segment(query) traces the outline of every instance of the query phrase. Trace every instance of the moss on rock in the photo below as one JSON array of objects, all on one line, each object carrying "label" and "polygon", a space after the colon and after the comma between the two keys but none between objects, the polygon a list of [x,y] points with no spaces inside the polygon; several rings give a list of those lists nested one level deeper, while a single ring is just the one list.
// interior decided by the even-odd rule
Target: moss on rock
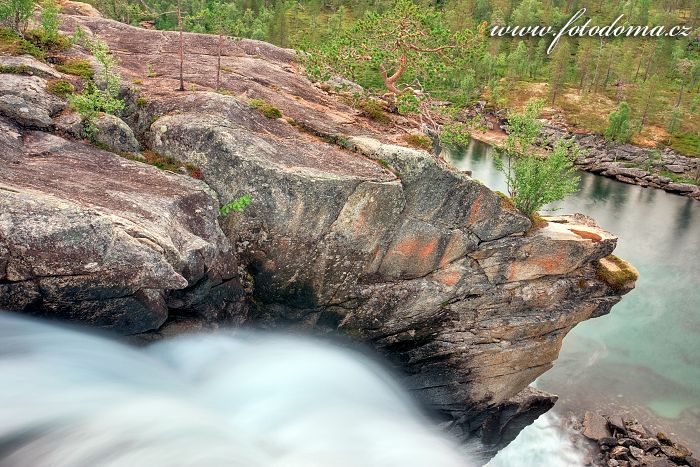
[{"label": "moss on rock", "polygon": [[599,260],[597,272],[597,276],[612,288],[617,291],[631,288],[638,278],[638,271],[629,263],[614,255],[610,255]]}]

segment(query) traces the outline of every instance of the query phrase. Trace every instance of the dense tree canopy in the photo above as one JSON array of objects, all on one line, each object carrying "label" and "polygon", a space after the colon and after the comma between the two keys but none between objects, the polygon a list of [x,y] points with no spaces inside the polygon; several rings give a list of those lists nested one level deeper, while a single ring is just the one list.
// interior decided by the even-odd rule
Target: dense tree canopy
[{"label": "dense tree canopy", "polygon": [[[188,0],[182,0],[185,30],[215,33],[266,40],[285,47],[296,47],[327,57],[325,64],[377,93],[399,93],[418,82],[432,96],[464,106],[486,98],[491,105],[522,108],[525,97],[542,97],[554,111],[562,112],[573,125],[602,133],[608,124],[607,117],[624,100],[629,106],[630,127],[635,131],[631,139],[643,141],[674,129],[663,138],[686,154],[700,154],[700,117],[696,112],[700,87],[700,3],[696,0],[624,0],[620,2],[597,0]],[[479,42],[481,28],[497,25],[560,25],[583,6],[594,25],[607,25],[623,13],[620,25],[687,26],[693,31],[689,37],[619,38],[587,38],[563,41],[550,54],[546,54],[551,38],[489,38]],[[133,24],[152,20],[159,29],[177,29],[177,0],[88,0],[109,16]],[[308,70],[318,75],[326,75],[329,70],[318,62]],[[650,80],[657,84],[653,89],[645,84]],[[10,0],[20,3],[30,0]]]}]

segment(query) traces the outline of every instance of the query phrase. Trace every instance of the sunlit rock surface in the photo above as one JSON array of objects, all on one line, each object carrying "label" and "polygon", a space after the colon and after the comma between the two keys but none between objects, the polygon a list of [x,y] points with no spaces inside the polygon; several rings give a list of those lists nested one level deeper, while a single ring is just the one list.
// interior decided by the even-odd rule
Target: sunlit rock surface
[{"label": "sunlit rock surface", "polygon": [[[33,131],[27,122],[2,120],[3,165],[12,168],[0,174],[0,198],[7,207],[0,214],[0,287],[6,290],[0,306],[41,315],[65,317],[131,334],[152,331],[145,339],[171,335],[176,319],[341,333],[371,344],[406,374],[405,383],[438,412],[444,427],[463,439],[478,434],[492,449],[502,445],[554,403],[555,396],[529,389],[528,384],[553,365],[565,334],[580,321],[607,313],[631,284],[618,289],[599,277],[600,261],[612,253],[617,239],[584,216],[562,216],[537,229],[505,199],[426,152],[397,145],[405,131],[396,123],[381,126],[314,86],[295,69],[294,52],[256,41],[224,41],[221,92],[215,92],[217,37],[186,33],[185,92],[178,92],[177,34],[136,28],[97,17],[63,16],[66,31],[78,25],[106,40],[121,62],[127,105],[122,117],[143,147],[201,171],[204,183],[156,169],[56,135]],[[248,207],[217,222],[217,207],[247,193],[254,200]],[[270,120],[247,104],[251,98],[265,99],[280,110],[284,118]],[[67,54],[84,57],[85,52],[74,47]],[[47,113],[65,126],[66,116]],[[128,305],[113,309],[118,300],[128,300]],[[157,331],[167,319],[170,331]]]}]

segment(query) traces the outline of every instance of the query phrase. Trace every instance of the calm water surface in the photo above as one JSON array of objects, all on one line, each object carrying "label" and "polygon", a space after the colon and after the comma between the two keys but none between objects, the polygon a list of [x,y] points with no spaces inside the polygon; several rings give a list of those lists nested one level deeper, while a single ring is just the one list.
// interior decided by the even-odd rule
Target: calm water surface
[{"label": "calm water surface", "polygon": [[[606,316],[581,323],[565,338],[561,353],[553,368],[537,380],[536,386],[561,396],[554,410],[559,417],[586,409],[596,409],[604,413],[630,414],[655,429],[673,433],[696,453],[700,455],[700,202],[654,189],[646,189],[583,172],[580,192],[565,200],[546,207],[543,212],[571,213],[578,212],[594,217],[602,227],[620,237],[615,254],[631,262],[639,270],[640,276],[636,287]],[[495,167],[489,146],[473,141],[466,151],[449,156],[458,168],[472,171],[474,177],[493,189],[507,192],[504,177]]]}]

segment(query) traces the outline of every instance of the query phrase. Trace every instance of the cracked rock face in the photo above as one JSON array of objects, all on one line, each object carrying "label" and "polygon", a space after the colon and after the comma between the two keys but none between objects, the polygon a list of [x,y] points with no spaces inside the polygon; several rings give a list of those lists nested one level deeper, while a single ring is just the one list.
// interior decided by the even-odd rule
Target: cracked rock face
[{"label": "cracked rock face", "polygon": [[[340,333],[370,344],[396,365],[417,395],[440,413],[446,428],[464,439],[478,434],[490,448],[498,449],[553,404],[556,397],[527,387],[556,360],[564,335],[580,321],[606,313],[633,284],[608,285],[600,276],[601,261],[615,248],[616,238],[582,216],[559,216],[537,230],[507,200],[425,152],[395,145],[406,132],[396,125],[380,127],[317,88],[296,71],[293,52],[255,41],[224,41],[222,87],[229,95],[213,92],[218,38],[187,33],[186,89],[194,85],[198,92],[177,92],[177,33],[139,29],[97,17],[63,16],[65,29],[70,31],[77,23],[106,40],[121,62],[121,71],[127,79],[140,79],[142,106],[130,102],[121,117],[147,149],[198,168],[206,184],[149,167],[56,135],[29,130],[0,117],[0,156],[4,169],[0,177],[0,306],[36,314],[76,319],[130,334],[159,328],[168,317],[184,316],[210,322],[234,321],[262,327],[301,328],[320,333]],[[219,228],[217,195],[222,204],[248,194],[254,200],[243,212],[230,214]],[[277,107],[285,118],[268,119],[247,104],[251,98],[265,99]],[[65,116],[54,118],[58,128],[70,126]],[[169,322],[160,335],[170,335],[178,327]],[[157,76],[145,78],[149,63]],[[244,289],[249,309],[240,302]]]},{"label": "cracked rock face", "polygon": [[[235,279],[235,261],[217,223],[218,203],[207,187],[186,177],[166,174],[154,168],[129,161],[111,153],[42,132],[29,132],[20,137],[20,128],[0,118],[2,133],[0,159],[3,169],[0,173],[0,307],[53,318],[57,317],[78,320],[126,334],[160,328],[170,313],[197,314],[208,319],[223,317],[237,306],[240,290]],[[215,300],[204,292],[216,287],[220,296]]]}]

